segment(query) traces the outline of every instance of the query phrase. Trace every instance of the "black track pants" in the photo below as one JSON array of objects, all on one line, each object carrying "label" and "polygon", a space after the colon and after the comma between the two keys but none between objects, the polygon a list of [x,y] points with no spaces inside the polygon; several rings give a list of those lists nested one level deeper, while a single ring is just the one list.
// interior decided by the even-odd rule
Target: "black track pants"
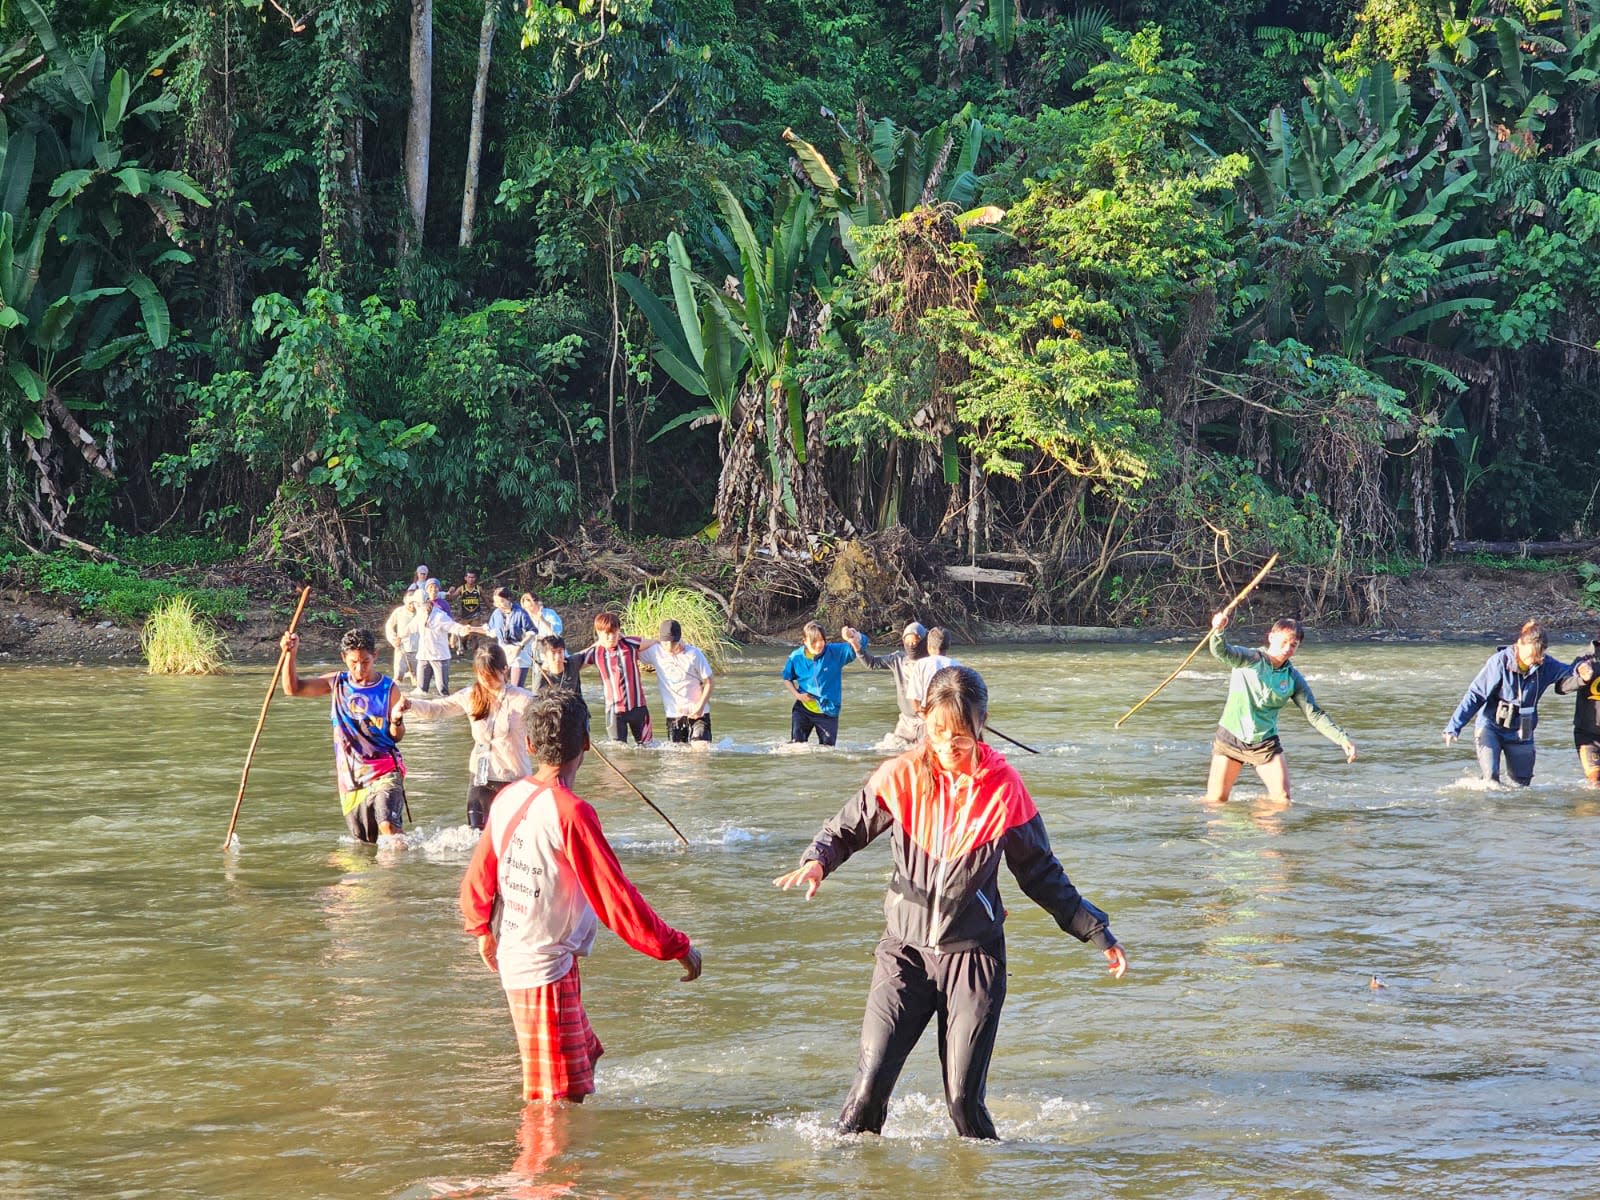
[{"label": "black track pants", "polygon": [[946,1104],[960,1136],[992,1139],[998,1135],[985,1105],[986,1079],[1006,991],[1006,977],[1003,938],[982,949],[937,955],[886,936],[876,946],[874,974],[864,1017],[857,1075],[837,1123],[841,1132],[881,1132],[892,1091],[905,1062],[930,1020],[936,1018]]}]

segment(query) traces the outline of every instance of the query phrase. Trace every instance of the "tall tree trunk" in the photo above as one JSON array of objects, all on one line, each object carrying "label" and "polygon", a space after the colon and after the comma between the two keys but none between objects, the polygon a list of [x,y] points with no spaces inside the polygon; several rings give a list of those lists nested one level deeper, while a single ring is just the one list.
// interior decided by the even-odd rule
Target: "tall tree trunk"
[{"label": "tall tree trunk", "polygon": [[433,19],[432,0],[411,0],[410,33],[410,71],[411,99],[405,153],[405,171],[408,220],[402,223],[400,245],[402,253],[422,247],[425,224],[431,147],[431,104],[433,53]]},{"label": "tall tree trunk", "polygon": [[[364,106],[357,104],[345,121],[344,161],[347,202],[347,218],[351,246],[359,246],[363,244],[367,198],[364,183],[364,133],[365,129]],[[365,79],[365,43],[360,9],[358,5],[347,18],[345,52],[347,64],[347,78],[352,84]]]},{"label": "tall tree trunk", "polygon": [[486,100],[493,41],[496,32],[499,0],[485,0],[483,20],[480,27],[479,52],[472,106],[458,245],[463,248],[472,246],[479,185],[480,161]]}]

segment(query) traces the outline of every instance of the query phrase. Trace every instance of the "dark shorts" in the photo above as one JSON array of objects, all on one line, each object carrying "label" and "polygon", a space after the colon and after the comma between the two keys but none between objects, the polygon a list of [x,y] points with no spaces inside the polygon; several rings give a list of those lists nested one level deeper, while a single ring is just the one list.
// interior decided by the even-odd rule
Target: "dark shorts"
[{"label": "dark shorts", "polygon": [[1575,748],[1581,751],[1585,746],[1600,747],[1600,730],[1593,730],[1574,728],[1574,740]]},{"label": "dark shorts", "polygon": [[812,712],[797,700],[793,705],[791,715],[791,742],[802,743],[808,741],[811,731],[815,730],[819,745],[832,746],[836,743],[839,717]]},{"label": "dark shorts", "polygon": [[710,715],[707,713],[697,718],[683,717],[667,718],[669,743],[687,743],[693,741],[708,742],[712,740]]},{"label": "dark shorts", "polygon": [[1245,743],[1223,727],[1218,727],[1213,744],[1213,753],[1242,764],[1258,768],[1284,753],[1279,737],[1275,735],[1257,743]]},{"label": "dark shorts", "polygon": [[632,709],[619,711],[608,709],[606,715],[607,734],[615,741],[626,743],[631,732],[636,742],[643,744],[650,742],[653,737],[652,725],[648,707],[641,706]]},{"label": "dark shorts", "polygon": [[[349,831],[356,840],[365,843],[375,843],[379,837],[381,823],[389,823],[397,833],[404,827],[402,817],[405,801],[403,777],[396,772],[380,777],[363,789],[357,802],[344,813]],[[348,796],[341,796],[342,802],[348,801]]]}]

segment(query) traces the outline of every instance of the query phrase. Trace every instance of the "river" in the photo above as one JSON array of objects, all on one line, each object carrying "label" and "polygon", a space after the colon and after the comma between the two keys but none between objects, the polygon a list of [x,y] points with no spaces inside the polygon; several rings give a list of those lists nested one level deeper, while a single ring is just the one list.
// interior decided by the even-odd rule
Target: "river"
[{"label": "river", "polygon": [[460,931],[454,895],[473,842],[464,821],[466,724],[413,725],[406,744],[415,827],[409,848],[374,850],[342,839],[323,701],[276,699],[245,802],[236,853],[219,849],[267,674],[259,668],[204,680],[157,679],[119,668],[0,667],[5,868],[0,996],[0,1195],[11,1197],[998,1197],[1592,1197],[1600,1184],[1600,794],[1580,786],[1566,699],[1546,696],[1538,777],[1530,791],[1487,790],[1475,782],[1469,746],[1443,747],[1438,732],[1489,647],[1309,643],[1296,661],[1361,753],[1352,766],[1290,708],[1281,722],[1295,783],[1293,807],[1272,813],[1248,768],[1231,805],[1207,808],[1202,784],[1227,672],[1205,656],[1119,732],[1112,721],[1181,659],[1183,646],[977,647],[963,656],[989,679],[995,725],[1044,753],[1013,752],[1073,881],[1111,915],[1132,969],[1114,982],[1097,953],[1067,937],[1003,875],[1011,982],[988,1091],[1001,1142],[963,1143],[944,1114],[931,1030],[903,1074],[883,1137],[839,1138],[829,1128],[851,1078],[889,862],[887,839],[848,863],[810,903],[770,886],[870,770],[895,707],[890,675],[848,667],[840,748],[790,751],[776,652],[745,651],[718,682],[713,753],[629,749],[611,754],[690,836],[686,849],[592,756],[579,777],[642,893],[704,949],[705,977],[691,986],[603,931],[582,972],[587,1006],[607,1051],[585,1106],[522,1109],[515,1042],[499,989]]}]

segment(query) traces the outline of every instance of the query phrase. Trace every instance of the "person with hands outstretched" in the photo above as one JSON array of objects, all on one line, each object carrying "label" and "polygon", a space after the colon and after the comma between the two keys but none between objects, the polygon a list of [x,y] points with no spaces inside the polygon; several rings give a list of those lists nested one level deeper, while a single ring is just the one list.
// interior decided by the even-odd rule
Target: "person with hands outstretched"
[{"label": "person with hands outstretched", "polygon": [[1251,648],[1227,644],[1222,633],[1230,621],[1226,611],[1213,615],[1209,647],[1212,655],[1232,668],[1226,702],[1213,743],[1206,799],[1213,804],[1227,801],[1243,765],[1251,765],[1267,789],[1271,801],[1286,806],[1290,801],[1289,771],[1277,727],[1278,713],[1290,702],[1299,707],[1313,728],[1340,746],[1348,763],[1356,760],[1356,745],[1318,704],[1305,679],[1291,662],[1303,639],[1303,626],[1294,618],[1281,618],[1272,625],[1265,647]]},{"label": "person with hands outstretched", "polygon": [[929,1021],[937,1019],[946,1104],[958,1132],[965,1137],[996,1138],[996,1130],[985,1104],[986,1080],[1008,982],[998,872],[1003,860],[1025,893],[1049,913],[1063,930],[1103,951],[1111,976],[1121,979],[1128,967],[1126,952],[1110,930],[1108,916],[1080,895],[1052,851],[1042,819],[1019,775],[1001,753],[980,741],[987,715],[987,688],[977,671],[952,665],[932,677],[925,702],[925,742],[880,766],[857,796],[824,825],[797,868],[773,881],[782,890],[802,887],[812,899],[826,876],[884,832],[891,832],[895,868],[886,902],[887,928],[875,951],[875,968],[863,1023],[857,1075],[836,1125],[841,1132],[881,1132],[897,1076]]}]

